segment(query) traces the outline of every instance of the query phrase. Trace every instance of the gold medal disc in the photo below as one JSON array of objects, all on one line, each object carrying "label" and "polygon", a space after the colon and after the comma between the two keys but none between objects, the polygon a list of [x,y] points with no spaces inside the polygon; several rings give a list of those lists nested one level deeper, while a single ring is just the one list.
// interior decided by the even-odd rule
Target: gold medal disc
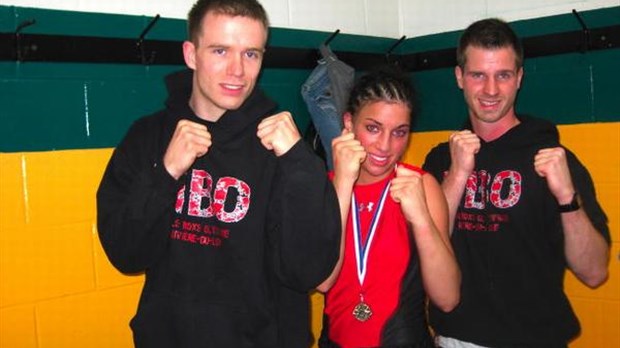
[{"label": "gold medal disc", "polygon": [[361,302],[357,305],[356,305],[352,313],[355,318],[359,321],[363,322],[367,320],[371,317],[372,313],[371,309],[370,308],[366,303],[362,302]]}]

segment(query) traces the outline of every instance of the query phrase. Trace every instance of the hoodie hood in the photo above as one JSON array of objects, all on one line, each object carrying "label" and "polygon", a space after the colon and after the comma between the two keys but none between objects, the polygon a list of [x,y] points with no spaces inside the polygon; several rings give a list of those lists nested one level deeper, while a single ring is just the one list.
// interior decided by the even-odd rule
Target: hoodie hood
[{"label": "hoodie hood", "polygon": [[271,115],[277,106],[275,102],[265,95],[259,87],[255,87],[252,92],[241,106],[235,110],[228,110],[222,115],[218,121],[214,122],[203,120],[196,115],[189,105],[189,101],[192,91],[193,70],[187,69],[169,74],[165,78],[166,87],[168,92],[168,97],[165,103],[168,114],[169,121],[174,127],[180,119],[188,119],[192,121],[206,125],[212,136],[214,147],[224,147],[234,145],[235,139],[249,127],[254,128],[254,133],[258,124],[263,119]]},{"label": "hoodie hood", "polygon": [[[491,147],[499,147],[509,149],[520,149],[534,146],[553,147],[559,146],[559,134],[555,125],[549,121],[542,119],[533,117],[526,115],[516,115],[520,123],[495,140],[487,142],[480,138],[481,142]],[[473,130],[471,123],[468,119],[465,125],[465,129]]]}]

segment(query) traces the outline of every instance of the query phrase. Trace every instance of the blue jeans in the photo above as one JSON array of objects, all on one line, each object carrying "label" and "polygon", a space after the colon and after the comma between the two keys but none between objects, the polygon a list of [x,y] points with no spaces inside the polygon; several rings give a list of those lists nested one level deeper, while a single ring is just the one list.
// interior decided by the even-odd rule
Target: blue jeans
[{"label": "blue jeans", "polygon": [[324,59],[320,59],[318,64],[304,84],[302,86],[301,94],[306,104],[313,123],[318,133],[326,155],[326,163],[328,170],[333,170],[333,165],[331,142],[334,138],[340,135],[343,127],[342,114],[337,109],[331,88],[330,81],[327,71],[327,65]]}]

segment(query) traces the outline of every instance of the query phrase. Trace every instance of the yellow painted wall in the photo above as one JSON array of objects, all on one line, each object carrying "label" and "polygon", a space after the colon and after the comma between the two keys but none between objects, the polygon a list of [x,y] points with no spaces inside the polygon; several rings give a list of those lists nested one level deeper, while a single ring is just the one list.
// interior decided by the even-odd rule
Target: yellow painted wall
[{"label": "yellow painted wall", "polygon": [[[126,276],[119,273],[108,263],[98,240],[96,230],[95,193],[105,166],[111,154],[111,149],[25,153],[0,153],[0,348],[113,347],[132,347],[131,333],[128,324],[135,311],[143,280],[142,276]],[[574,151],[589,169],[594,179],[599,198],[609,217],[613,241],[609,280],[597,290],[591,290],[577,282],[571,275],[567,276],[566,289],[582,323],[583,333],[570,347],[620,347],[620,122],[559,127],[563,142]],[[404,161],[420,165],[426,153],[437,143],[446,140],[449,132],[415,133]],[[319,335],[323,296],[313,294],[313,333]]]}]

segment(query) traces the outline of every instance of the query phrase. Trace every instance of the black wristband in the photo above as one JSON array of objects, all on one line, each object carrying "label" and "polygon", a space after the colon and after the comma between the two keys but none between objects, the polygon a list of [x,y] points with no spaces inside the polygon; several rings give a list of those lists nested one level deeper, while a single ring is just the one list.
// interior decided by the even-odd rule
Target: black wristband
[{"label": "black wristband", "polygon": [[577,192],[575,192],[572,199],[570,203],[561,205],[558,205],[558,209],[560,213],[566,213],[575,211],[580,209],[581,205],[579,196]]}]

